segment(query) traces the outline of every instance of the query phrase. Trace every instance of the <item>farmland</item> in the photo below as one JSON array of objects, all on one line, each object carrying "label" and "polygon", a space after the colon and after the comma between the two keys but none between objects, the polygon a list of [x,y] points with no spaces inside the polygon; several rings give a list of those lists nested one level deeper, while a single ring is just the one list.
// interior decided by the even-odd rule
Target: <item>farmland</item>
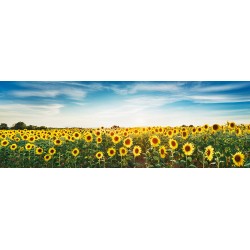
[{"label": "farmland", "polygon": [[112,128],[84,129],[77,128],[65,129],[31,130],[0,130],[0,167],[3,168],[227,168],[250,167],[250,124],[244,124],[238,125],[233,122],[229,122],[225,124],[217,124],[200,126],[162,127]]}]

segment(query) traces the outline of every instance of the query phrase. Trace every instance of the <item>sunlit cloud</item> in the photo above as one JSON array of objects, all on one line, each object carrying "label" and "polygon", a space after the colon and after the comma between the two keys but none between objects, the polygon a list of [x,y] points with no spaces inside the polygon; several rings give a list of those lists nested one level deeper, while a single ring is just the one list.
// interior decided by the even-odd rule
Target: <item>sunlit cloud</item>
[{"label": "sunlit cloud", "polygon": [[54,127],[93,127],[119,125],[120,126],[148,126],[169,125],[173,126],[186,124],[201,125],[204,123],[225,122],[230,119],[239,122],[250,123],[250,82],[0,82],[0,116],[2,121],[11,124],[20,120],[35,125],[42,125]]}]

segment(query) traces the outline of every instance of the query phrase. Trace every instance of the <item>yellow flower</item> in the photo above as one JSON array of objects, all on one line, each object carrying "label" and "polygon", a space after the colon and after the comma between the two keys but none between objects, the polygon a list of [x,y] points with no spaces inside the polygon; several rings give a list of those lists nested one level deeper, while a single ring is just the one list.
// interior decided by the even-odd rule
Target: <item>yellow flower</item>
[{"label": "yellow flower", "polygon": [[194,151],[194,145],[191,143],[188,143],[184,144],[183,148],[182,148],[185,155],[188,156],[192,155]]},{"label": "yellow flower", "polygon": [[39,147],[37,148],[36,149],[36,153],[37,155],[41,155],[43,153],[43,149]]},{"label": "yellow flower", "polygon": [[132,138],[129,137],[127,138],[123,141],[123,145],[128,148],[130,148],[132,146],[133,142]]},{"label": "yellow flower", "polygon": [[28,143],[25,145],[25,149],[29,151],[30,150],[33,148],[32,144]]},{"label": "yellow flower", "polygon": [[54,145],[57,146],[58,146],[62,145],[62,141],[63,140],[58,139],[54,140]]},{"label": "yellow flower", "polygon": [[142,151],[140,146],[134,146],[133,151],[134,158],[135,157],[140,156],[141,152]]},{"label": "yellow flower", "polygon": [[99,136],[97,138],[96,136],[96,141],[98,144],[102,143],[102,138],[103,137]]},{"label": "yellow flower", "polygon": [[92,142],[93,138],[92,134],[91,133],[87,133],[84,138],[87,143],[88,141],[88,143]]},{"label": "yellow flower", "polygon": [[5,147],[9,145],[9,141],[7,140],[2,140],[1,142],[1,146]]},{"label": "yellow flower", "polygon": [[233,155],[232,159],[234,164],[236,165],[234,166],[240,167],[244,165],[245,156],[240,152],[237,152],[237,153]]},{"label": "yellow flower", "polygon": [[75,157],[79,155],[80,152],[78,148],[74,148],[72,151],[72,155]]},{"label": "yellow flower", "polygon": [[47,153],[44,157],[44,159],[47,163],[50,159],[51,161],[52,156],[48,154]]},{"label": "yellow flower", "polygon": [[10,144],[10,149],[13,151],[17,149],[17,144],[12,144],[11,146]]},{"label": "yellow flower", "polygon": [[214,154],[214,148],[211,146],[207,146],[205,150],[205,157],[208,161],[212,161]]},{"label": "yellow flower", "polygon": [[155,135],[150,138],[150,143],[152,147],[156,147],[159,146],[160,142],[161,144],[161,141],[158,136],[155,136]]},{"label": "yellow flower", "polygon": [[77,140],[79,140],[81,138],[81,134],[77,132],[74,132],[73,137]]},{"label": "yellow flower", "polygon": [[48,152],[50,155],[54,155],[56,153],[56,149],[54,148],[50,148],[48,151]]},{"label": "yellow flower", "polygon": [[220,125],[219,124],[215,124],[212,126],[212,130],[215,132],[216,132],[220,129]]},{"label": "yellow flower", "polygon": [[161,146],[159,149],[160,156],[161,158],[165,158],[166,156],[166,147],[165,146]]},{"label": "yellow flower", "polygon": [[123,147],[122,146],[119,150],[120,155],[122,156],[126,156],[128,152],[127,148]]},{"label": "yellow flower", "polygon": [[119,143],[121,141],[121,137],[118,135],[114,135],[112,138],[112,142],[115,144]]},{"label": "yellow flower", "polygon": [[100,151],[96,153],[96,158],[100,160],[102,157],[103,159],[103,152]]},{"label": "yellow flower", "polygon": [[109,148],[107,152],[110,157],[113,157],[116,153],[116,149],[112,148]]},{"label": "yellow flower", "polygon": [[188,137],[188,132],[187,131],[183,131],[181,134],[181,135],[183,139],[187,139]]},{"label": "yellow flower", "polygon": [[171,140],[170,138],[169,143],[170,148],[174,150],[178,148],[178,142],[176,140],[172,139]]}]

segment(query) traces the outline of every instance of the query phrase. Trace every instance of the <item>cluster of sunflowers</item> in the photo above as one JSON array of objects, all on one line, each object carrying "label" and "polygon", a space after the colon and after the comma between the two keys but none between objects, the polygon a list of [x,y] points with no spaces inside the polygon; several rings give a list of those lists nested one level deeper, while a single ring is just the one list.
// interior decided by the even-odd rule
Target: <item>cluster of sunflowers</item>
[{"label": "cluster of sunflowers", "polygon": [[153,168],[170,167],[174,168],[183,167],[210,167],[250,167],[249,149],[250,147],[250,125],[236,125],[233,121],[223,125],[218,124],[199,126],[164,127],[114,128],[80,129],[81,128],[39,130],[0,130],[0,167],[88,167],[97,168],[106,167],[110,168],[114,167],[139,168],[146,167]]}]

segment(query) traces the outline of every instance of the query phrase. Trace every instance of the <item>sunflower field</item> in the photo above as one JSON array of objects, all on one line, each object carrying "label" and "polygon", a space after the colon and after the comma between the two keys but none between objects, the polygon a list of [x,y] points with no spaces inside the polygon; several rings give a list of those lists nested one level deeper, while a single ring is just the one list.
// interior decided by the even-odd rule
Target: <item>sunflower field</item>
[{"label": "sunflower field", "polygon": [[0,167],[3,168],[220,168],[243,167],[250,167],[250,125],[238,125],[233,122],[227,122],[227,124],[221,125],[217,124],[200,126],[160,127],[118,128],[78,129],[80,128],[64,129],[34,130],[0,130]]}]

